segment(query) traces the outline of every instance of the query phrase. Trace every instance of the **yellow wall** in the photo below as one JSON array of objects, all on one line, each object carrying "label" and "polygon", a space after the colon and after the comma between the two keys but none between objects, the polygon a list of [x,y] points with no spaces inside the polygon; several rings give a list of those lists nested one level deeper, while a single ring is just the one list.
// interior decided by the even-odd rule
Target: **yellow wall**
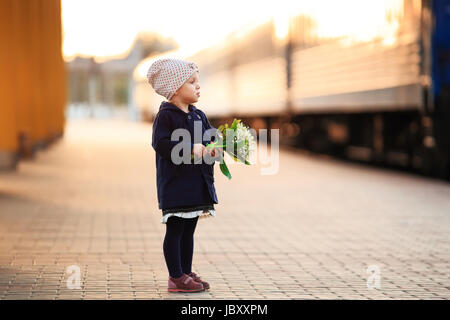
[{"label": "yellow wall", "polygon": [[10,27],[13,20],[12,14],[13,6],[13,0],[1,0],[0,3],[0,100],[0,152],[3,151],[0,157],[0,165],[4,165],[11,161],[11,157],[18,146],[16,136],[17,132],[16,115],[16,105],[15,96],[17,95],[14,84],[15,80],[15,76],[14,72],[16,61],[14,56],[15,46],[14,36],[11,32]]},{"label": "yellow wall", "polygon": [[43,1],[25,0],[0,0],[0,149],[0,169],[14,166],[17,158],[31,156],[33,152],[42,148],[56,138],[63,135],[65,122],[64,113],[66,101],[66,72],[62,54],[62,28],[60,0],[47,0]]}]

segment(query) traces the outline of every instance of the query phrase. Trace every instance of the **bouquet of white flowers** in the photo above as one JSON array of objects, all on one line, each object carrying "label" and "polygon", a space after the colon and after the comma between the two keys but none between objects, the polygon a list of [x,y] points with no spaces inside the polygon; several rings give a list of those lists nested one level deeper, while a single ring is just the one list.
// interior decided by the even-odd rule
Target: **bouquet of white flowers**
[{"label": "bouquet of white flowers", "polygon": [[[248,127],[243,124],[240,119],[234,119],[230,127],[227,123],[224,125],[220,125],[218,129],[221,134],[218,140],[212,143],[207,144],[206,147],[211,150],[215,148],[221,148],[226,152],[237,162],[241,162],[251,166],[249,159],[255,150],[256,144],[255,140]],[[220,169],[224,175],[231,179],[231,175],[225,162],[222,156],[220,163]]]}]

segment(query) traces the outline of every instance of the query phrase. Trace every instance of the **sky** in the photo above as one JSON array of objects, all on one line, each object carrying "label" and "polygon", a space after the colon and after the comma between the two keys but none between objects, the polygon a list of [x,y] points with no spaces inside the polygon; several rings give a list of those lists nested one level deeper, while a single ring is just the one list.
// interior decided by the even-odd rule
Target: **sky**
[{"label": "sky", "polygon": [[[140,30],[147,31],[155,31],[168,38],[172,37],[183,49],[189,52],[194,52],[222,40],[232,31],[245,26],[249,27],[268,20],[278,11],[285,10],[285,6],[279,6],[280,2],[262,0],[258,1],[248,0],[244,1],[240,0],[193,0],[189,1],[169,0],[160,1],[148,0],[62,0],[63,41],[63,50],[66,60],[70,60],[75,55],[106,57],[120,55],[128,50],[135,36]],[[290,1],[280,0],[286,4]]]}]

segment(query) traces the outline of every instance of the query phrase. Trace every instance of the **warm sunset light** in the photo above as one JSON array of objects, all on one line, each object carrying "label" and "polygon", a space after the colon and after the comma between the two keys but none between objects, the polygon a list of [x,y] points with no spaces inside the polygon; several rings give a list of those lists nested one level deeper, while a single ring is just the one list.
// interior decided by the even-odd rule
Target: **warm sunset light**
[{"label": "warm sunset light", "polygon": [[[70,61],[75,55],[94,56],[99,60],[123,56],[131,46],[135,36],[140,31],[153,31],[165,37],[174,39],[183,51],[194,52],[224,40],[231,32],[246,28],[250,28],[269,19],[274,19],[276,28],[276,36],[281,39],[287,35],[289,22],[288,18],[300,13],[310,16],[316,23],[317,36],[333,38],[345,37],[349,40],[358,41],[366,41],[381,36],[387,43],[395,41],[394,35],[398,27],[397,18],[402,14],[403,2],[398,0],[369,1],[351,0],[336,1],[330,0],[304,1],[247,1],[231,0],[226,2],[202,0],[191,2],[172,0],[162,2],[138,0],[117,1],[103,0],[62,0],[62,10],[64,29],[64,57]],[[370,12],[370,14],[353,14],[356,12]],[[419,5],[418,0],[413,5]]]},{"label": "warm sunset light", "polygon": [[[297,11],[309,16],[316,22],[316,33],[319,38],[345,38],[351,42],[360,42],[369,41],[379,37],[385,40],[386,43],[392,41],[399,26],[398,19],[402,17],[403,11],[403,0],[379,0],[375,1],[347,0],[338,1],[326,0],[317,0],[315,1],[303,1],[297,5]],[[416,7],[420,5],[420,1],[412,1]]]},{"label": "warm sunset light", "polygon": [[[97,0],[62,0],[62,12],[64,28],[64,54],[66,59],[71,60],[75,55],[95,56],[100,60],[124,54],[130,47],[136,34],[140,31],[154,31],[165,37],[174,39],[178,45],[188,52],[194,52],[224,39],[231,32],[244,26],[252,26],[271,18],[275,4],[271,1],[213,1],[201,0],[192,2],[172,0],[164,1],[129,0],[125,1]],[[281,3],[277,2],[278,8]]]}]

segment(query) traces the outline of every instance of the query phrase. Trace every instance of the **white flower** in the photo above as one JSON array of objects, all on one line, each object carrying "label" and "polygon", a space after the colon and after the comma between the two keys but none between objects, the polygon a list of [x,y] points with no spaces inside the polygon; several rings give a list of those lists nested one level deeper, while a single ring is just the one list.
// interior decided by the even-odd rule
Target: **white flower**
[{"label": "white flower", "polygon": [[237,125],[235,133],[235,141],[237,144],[237,153],[238,158],[244,159],[248,161],[249,158],[253,153],[255,151],[256,145],[254,138],[249,129],[249,128],[240,122]]},{"label": "white flower", "polygon": [[[217,131],[221,132],[219,141],[207,145],[207,147],[211,145],[220,148],[224,148],[223,150],[231,156],[236,161],[244,162],[247,165],[251,165],[249,159],[256,149],[256,144],[255,139],[248,127],[241,123],[240,119],[234,119],[230,127],[228,124],[220,125]],[[223,174],[229,179],[231,179],[231,175],[223,158],[222,157],[219,167]]]}]

